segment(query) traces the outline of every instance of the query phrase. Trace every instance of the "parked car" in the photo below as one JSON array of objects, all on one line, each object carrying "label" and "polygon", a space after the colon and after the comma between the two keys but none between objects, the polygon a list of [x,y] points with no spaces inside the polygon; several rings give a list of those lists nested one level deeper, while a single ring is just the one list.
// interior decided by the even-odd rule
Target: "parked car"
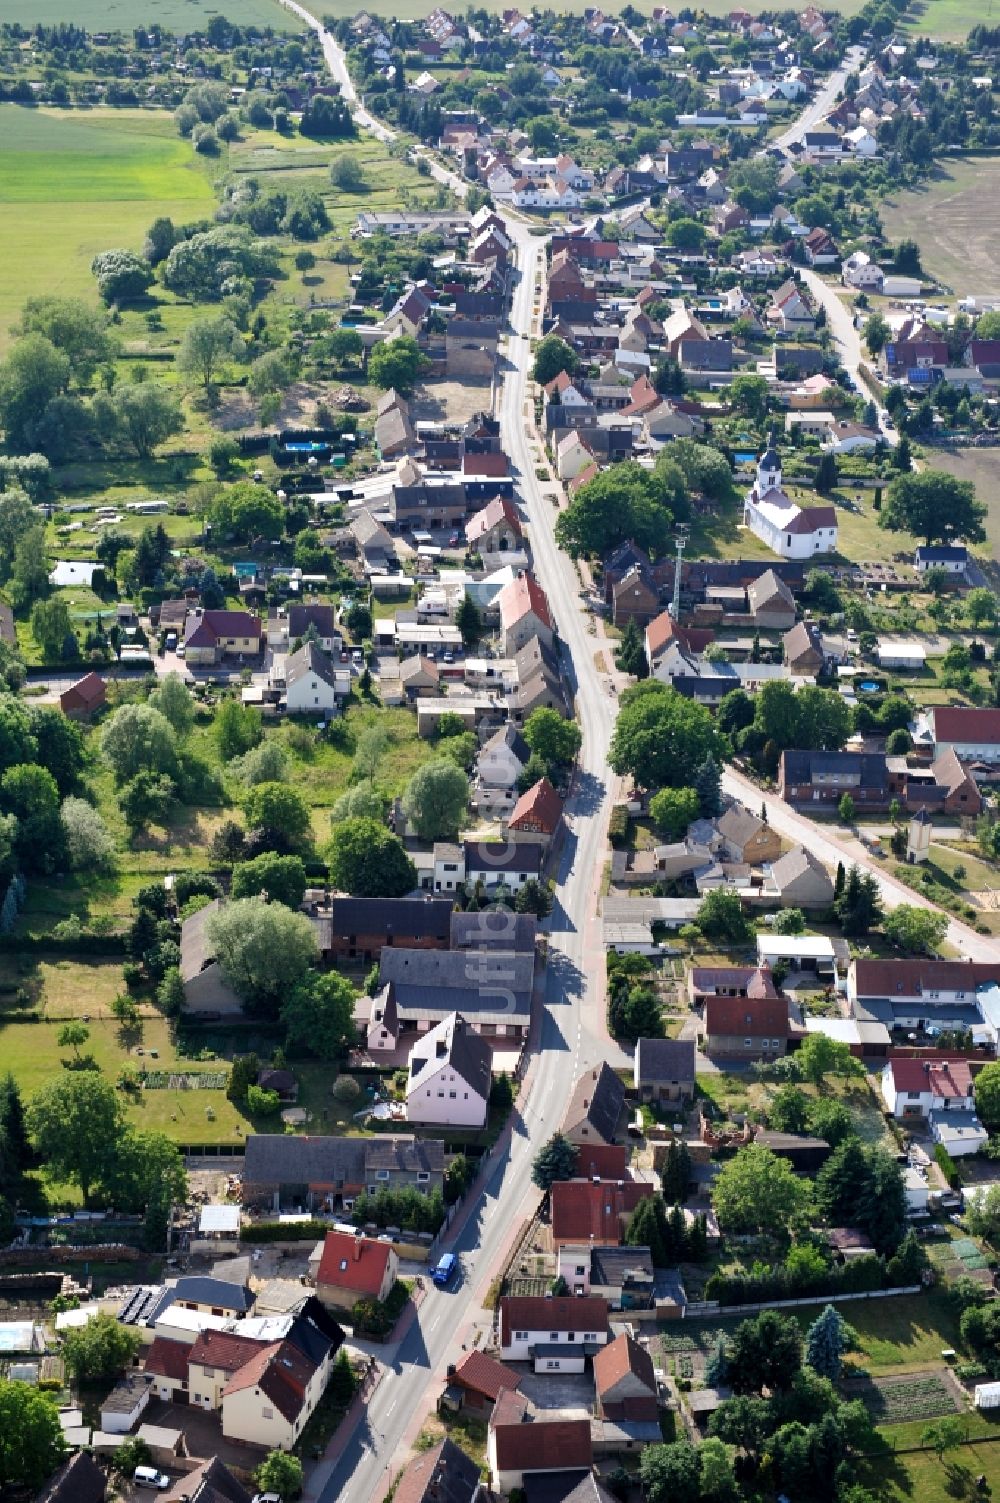
[{"label": "parked car", "polygon": [[138,1486],[146,1487],[158,1490],[165,1490],[171,1486],[171,1479],[165,1474],[149,1466],[137,1466],[133,1474],[133,1482]]}]

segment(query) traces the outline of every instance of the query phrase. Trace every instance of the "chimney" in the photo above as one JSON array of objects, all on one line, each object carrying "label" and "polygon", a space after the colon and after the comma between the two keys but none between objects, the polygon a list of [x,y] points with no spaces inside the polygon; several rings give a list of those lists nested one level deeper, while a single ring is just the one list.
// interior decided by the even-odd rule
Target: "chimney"
[{"label": "chimney", "polygon": [[353,1253],[354,1261],[361,1261],[363,1237],[360,1232],[355,1235]]}]

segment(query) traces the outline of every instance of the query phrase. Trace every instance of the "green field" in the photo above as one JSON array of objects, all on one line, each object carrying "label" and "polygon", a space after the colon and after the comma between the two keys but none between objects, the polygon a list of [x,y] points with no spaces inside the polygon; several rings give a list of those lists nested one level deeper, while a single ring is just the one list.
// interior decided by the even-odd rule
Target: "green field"
[{"label": "green field", "polygon": [[92,31],[122,30],[129,32],[135,27],[156,22],[176,33],[183,34],[202,28],[214,15],[221,14],[241,25],[269,26],[277,30],[298,30],[299,26],[295,19],[274,0],[3,0],[2,20],[13,23],[17,22],[29,28],[37,23],[48,25],[62,21],[71,21]]},{"label": "green field", "polygon": [[219,167],[197,157],[189,143],[178,138],[171,116],[137,111],[103,111],[86,114],[37,111],[4,104],[0,108],[0,214],[4,223],[0,244],[0,348],[9,340],[9,331],[27,297],[51,292],[92,297],[96,294],[89,264],[97,252],[119,245],[139,248],[147,226],[160,214],[180,221],[212,216],[213,194],[212,180]]},{"label": "green field", "polygon": [[1000,222],[1000,156],[967,156],[942,159],[925,186],[881,203],[880,210],[886,235],[891,241],[911,237],[920,245],[923,268],[957,295],[1000,293],[1000,278],[995,251]]}]

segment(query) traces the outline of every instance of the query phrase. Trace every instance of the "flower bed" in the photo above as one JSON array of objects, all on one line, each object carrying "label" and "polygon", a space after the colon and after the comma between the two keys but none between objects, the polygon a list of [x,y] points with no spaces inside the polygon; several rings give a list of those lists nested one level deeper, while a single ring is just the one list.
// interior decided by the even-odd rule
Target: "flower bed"
[{"label": "flower bed", "polygon": [[851,1393],[849,1397],[861,1397],[874,1421],[881,1425],[929,1419],[954,1413],[957,1407],[953,1392],[943,1377],[937,1374],[929,1373],[915,1376],[872,1380]]},{"label": "flower bed", "polygon": [[143,1089],[150,1090],[168,1089],[175,1090],[220,1090],[228,1087],[229,1071],[186,1073],[178,1073],[158,1070],[144,1072],[139,1077]]}]

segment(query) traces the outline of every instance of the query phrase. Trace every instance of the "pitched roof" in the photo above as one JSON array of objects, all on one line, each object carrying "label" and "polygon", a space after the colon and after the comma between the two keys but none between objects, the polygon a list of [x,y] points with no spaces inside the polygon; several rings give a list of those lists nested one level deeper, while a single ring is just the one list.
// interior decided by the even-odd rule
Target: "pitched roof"
[{"label": "pitched roof", "polygon": [[465,1354],[455,1367],[450,1379],[459,1383],[464,1387],[481,1394],[495,1401],[502,1390],[517,1391],[522,1378],[512,1369],[477,1349],[473,1349]]},{"label": "pitched roof", "polygon": [[707,998],[705,1006],[705,1028],[708,1035],[787,1037],[790,1032],[788,1004],[784,998],[721,997],[712,995]]},{"label": "pitched roof", "polygon": [[717,992],[745,991],[752,999],[778,996],[769,968],[758,966],[739,967],[693,967],[690,973],[692,989],[696,995],[708,995]]},{"label": "pitched roof", "polygon": [[743,846],[766,826],[764,821],[740,804],[733,803],[717,821],[717,829],[724,839],[736,845]]},{"label": "pitched roof", "polygon": [[782,642],[784,656],[787,662],[795,662],[807,656],[813,657],[817,654],[822,661],[823,651],[819,631],[811,622],[799,621],[785,633]]},{"label": "pitched roof", "polygon": [[289,605],[287,612],[288,629],[290,638],[294,639],[303,635],[311,625],[315,626],[320,636],[327,637],[336,635],[336,629],[333,605],[318,603]]},{"label": "pitched roof", "polygon": [[947,1100],[965,1099],[971,1094],[974,1077],[969,1060],[959,1057],[944,1057],[935,1059],[897,1058],[890,1060],[889,1066],[896,1092],[928,1092]]},{"label": "pitched roof", "polygon": [[586,1243],[592,1240],[619,1243],[625,1227],[625,1221],[641,1200],[653,1194],[653,1184],[633,1180],[615,1181],[575,1179],[555,1182],[550,1190],[550,1217],[553,1240]]},{"label": "pitched roof", "polygon": [[497,1469],[502,1472],[566,1471],[591,1466],[593,1458],[590,1419],[532,1419],[523,1414],[509,1423],[498,1423],[495,1409],[492,1423]]},{"label": "pitched roof", "polygon": [[932,711],[935,742],[986,744],[1000,744],[1000,710],[961,707],[957,706],[935,706]]},{"label": "pitched roof", "polygon": [[628,1334],[623,1334],[604,1346],[593,1358],[593,1367],[596,1391],[599,1396],[605,1394],[624,1378],[630,1374],[640,1381],[655,1395],[656,1391],[656,1382],[653,1364],[650,1354]]},{"label": "pitched roof", "polygon": [[449,1068],[484,1099],[488,1098],[491,1084],[492,1051],[487,1041],[471,1028],[465,1018],[458,1012],[453,1012],[439,1022],[412,1047],[409,1062],[409,1088],[423,1083],[433,1066]]},{"label": "pitched roof", "polygon": [[325,1285],[355,1293],[360,1297],[365,1295],[376,1296],[382,1288],[392,1251],[391,1244],[345,1232],[333,1231],[327,1233],[316,1277],[317,1288]]},{"label": "pitched roof", "polygon": [[624,1103],[625,1089],[621,1080],[604,1060],[600,1066],[596,1066],[584,1073],[577,1082],[567,1107],[564,1118],[564,1129],[571,1132],[577,1128],[590,1129],[603,1142],[612,1142]]},{"label": "pitched roof", "polygon": [[311,672],[332,688],[336,685],[336,676],[334,666],[330,657],[315,642],[307,642],[287,657],[285,667],[285,680],[288,687],[292,687]]},{"label": "pitched roof", "polygon": [[157,1335],[145,1353],[144,1372],[185,1382],[188,1376],[188,1364],[192,1349],[186,1342],[173,1340]]},{"label": "pitched roof", "polygon": [[465,531],[467,541],[471,543],[484,536],[494,528],[505,522],[518,538],[522,536],[522,528],[513,504],[507,497],[494,497],[486,506],[472,516],[466,524]]},{"label": "pitched roof", "polygon": [[700,654],[714,639],[714,631],[706,628],[685,628],[676,623],[668,611],[664,611],[649,622],[646,628],[646,641],[650,655],[655,658],[673,641],[677,642],[687,651]]},{"label": "pitched roof", "polygon": [[223,1390],[223,1400],[234,1393],[252,1388],[259,1388],[263,1398],[269,1400],[279,1411],[288,1423],[293,1423],[302,1410],[305,1400],[305,1391],[316,1367],[295,1345],[287,1341],[268,1344],[240,1370],[231,1377]]},{"label": "pitched roof", "polygon": [[248,1312],[254,1304],[255,1296],[248,1286],[209,1276],[188,1275],[177,1278],[174,1287],[174,1296],[177,1301],[187,1300],[196,1303],[216,1306],[242,1314]]},{"label": "pitched roof", "polygon": [[824,882],[829,888],[831,902],[834,894],[834,885],[824,865],[811,851],[804,847],[795,847],[773,862],[770,869],[771,875],[780,893],[795,880],[809,872]]},{"label": "pitched roof", "polygon": [[465,912],[453,911],[450,918],[450,949],[468,951],[468,950],[497,949],[519,952],[533,952],[536,942],[538,921],[534,915],[514,913],[502,907],[484,909],[477,912]]},{"label": "pitched roof", "polygon": [[472,1503],[480,1484],[479,1466],[447,1437],[437,1445],[413,1458],[398,1478],[394,1492],[394,1503]]},{"label": "pitched roof", "polygon": [[792,611],[795,607],[794,598],[788,585],[776,575],[773,569],[768,569],[747,586],[748,600],[752,610],[759,610],[761,606],[777,597]]},{"label": "pitched roof", "polygon": [[981,985],[996,983],[996,965],[959,960],[937,960],[925,958],[893,960],[858,959],[853,963],[855,988],[858,997],[916,996],[934,992],[964,992],[968,995]]},{"label": "pitched roof", "polygon": [[822,529],[837,528],[837,516],[835,506],[816,506],[799,509],[795,515],[783,526],[787,533],[797,535],[806,535]]},{"label": "pitched roof", "polygon": [[[483,956],[479,965],[470,967],[468,952],[388,947],[382,951],[380,973],[382,984],[392,983],[399,1016],[408,1020],[415,1017],[440,1019],[457,1010],[479,1021],[492,1021],[495,1014],[504,1013],[506,1021],[524,1021],[530,1016],[534,963],[533,953],[494,950]],[[520,847],[510,847],[516,850],[515,863],[524,859]]]},{"label": "pitched roof", "polygon": [[383,935],[394,941],[413,939],[437,939],[445,946],[448,942],[453,904],[451,898],[375,898],[335,897],[330,900],[330,920],[333,933],[339,935]]},{"label": "pitched roof", "polygon": [[94,708],[104,704],[106,697],[106,686],[104,680],[95,672],[90,672],[73,684],[60,696],[60,700],[77,698],[88,708]]},{"label": "pitched roof", "polygon": [[217,1456],[203,1462],[193,1471],[179,1478],[168,1492],[163,1495],[163,1503],[251,1503],[251,1495]]},{"label": "pitched roof", "polygon": [[259,617],[237,610],[207,609],[199,615],[191,615],[186,622],[186,641],[191,644],[197,634],[199,643],[215,641],[221,638],[234,637],[260,638],[262,633],[262,623]]},{"label": "pitched roof", "polygon": [[512,1332],[519,1330],[534,1332],[562,1331],[580,1333],[591,1331],[600,1334],[607,1330],[608,1314],[607,1301],[596,1297],[550,1296],[506,1296],[500,1299],[500,1336],[502,1345],[509,1345]]},{"label": "pitched roof", "polygon": [[532,574],[526,572],[504,586],[497,598],[497,604],[500,614],[502,628],[506,630],[531,613],[552,630],[553,624],[546,595]]},{"label": "pitched roof", "polygon": [[238,1371],[260,1352],[264,1343],[257,1339],[225,1331],[208,1330],[200,1332],[188,1353],[188,1361],[192,1364],[219,1369],[229,1373]]},{"label": "pitched roof", "polygon": [[695,1039],[654,1039],[640,1038],[636,1044],[636,1062],[640,1082],[675,1081],[694,1082],[696,1067]]},{"label": "pitched roof", "polygon": [[72,1456],[49,1481],[37,1496],[34,1503],[104,1503],[108,1483],[103,1472],[89,1453],[81,1451]]},{"label": "pitched roof", "polygon": [[522,825],[539,826],[544,833],[552,834],[558,826],[562,813],[562,802],[548,778],[543,776],[520,796],[510,815],[508,823],[509,827],[516,829]]},{"label": "pitched roof", "polygon": [[328,1183],[363,1184],[365,1180],[365,1139],[359,1138],[254,1133],[247,1137],[244,1162],[244,1181],[249,1184]]}]

